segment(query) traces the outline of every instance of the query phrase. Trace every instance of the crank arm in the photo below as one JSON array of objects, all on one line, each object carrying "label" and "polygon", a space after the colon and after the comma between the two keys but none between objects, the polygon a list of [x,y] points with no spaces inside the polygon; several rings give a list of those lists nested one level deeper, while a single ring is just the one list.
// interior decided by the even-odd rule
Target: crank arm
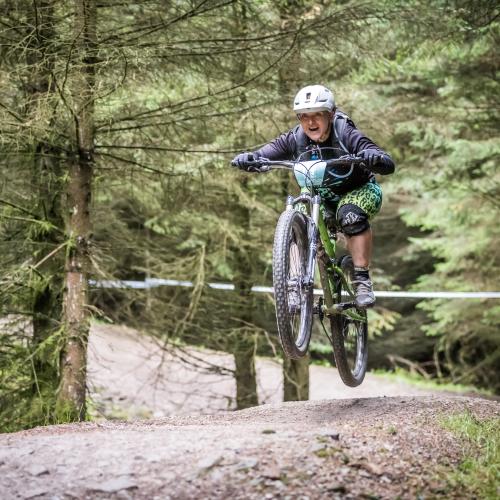
[{"label": "crank arm", "polygon": [[328,316],[330,316],[336,314],[340,314],[347,309],[356,308],[356,306],[355,302],[347,302],[343,303],[337,303],[332,305],[332,307],[328,308],[325,306],[323,306],[323,312]]}]

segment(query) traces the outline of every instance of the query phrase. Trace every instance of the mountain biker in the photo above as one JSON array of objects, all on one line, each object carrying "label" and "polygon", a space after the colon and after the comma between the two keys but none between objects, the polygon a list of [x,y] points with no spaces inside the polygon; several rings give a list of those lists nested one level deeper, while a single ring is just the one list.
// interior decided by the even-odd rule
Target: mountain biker
[{"label": "mountain biker", "polygon": [[365,308],[372,306],[375,301],[369,270],[372,252],[372,232],[369,221],[379,212],[382,202],[382,191],[375,179],[375,173],[384,175],[394,173],[395,166],[392,158],[371,140],[360,132],[350,118],[336,107],[333,93],[327,88],[321,85],[311,85],[303,88],[296,94],[293,109],[299,121],[298,125],[256,151],[240,153],[233,161],[238,168],[250,172],[259,172],[258,158],[265,158],[271,160],[293,160],[308,152],[313,152],[319,148],[329,148],[329,159],[348,154],[359,156],[365,159],[365,166],[359,166],[353,169],[350,175],[340,179],[329,175],[328,169],[324,175],[322,188],[318,189],[323,200],[327,225],[333,224],[340,228],[346,238],[348,249],[354,264],[354,273],[353,282],[356,292],[356,306]]}]

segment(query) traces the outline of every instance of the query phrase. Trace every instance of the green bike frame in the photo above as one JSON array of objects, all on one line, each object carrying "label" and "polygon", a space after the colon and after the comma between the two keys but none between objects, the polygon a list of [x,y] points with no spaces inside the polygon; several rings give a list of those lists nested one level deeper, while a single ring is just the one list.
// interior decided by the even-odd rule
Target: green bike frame
[{"label": "green bike frame", "polygon": [[[354,301],[355,295],[339,264],[335,258],[336,250],[336,243],[335,239],[331,239],[323,216],[322,203],[319,210],[314,210],[314,204],[309,187],[303,187],[301,190],[301,196],[302,200],[295,204],[294,208],[304,213],[308,212],[307,208],[303,201],[303,197],[307,198],[312,208],[309,216],[312,221],[318,228],[318,233],[310,232],[319,235],[320,242],[325,254],[318,258],[318,269],[325,303],[322,307],[322,312],[327,316],[331,316],[335,314],[343,314],[357,321],[366,321],[366,316],[358,313],[354,308],[350,309],[345,309],[338,306],[339,302],[333,297],[338,289],[338,280],[342,282],[342,287],[348,294],[350,299]],[[316,242],[311,242],[314,247]]]}]

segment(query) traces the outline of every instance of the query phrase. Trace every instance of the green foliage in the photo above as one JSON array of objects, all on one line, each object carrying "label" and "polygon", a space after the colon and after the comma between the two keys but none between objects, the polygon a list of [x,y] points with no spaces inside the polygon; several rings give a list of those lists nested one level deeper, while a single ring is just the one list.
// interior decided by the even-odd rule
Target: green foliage
[{"label": "green foliage", "polygon": [[[59,397],[55,403],[55,410],[52,418],[52,422],[56,424],[79,421],[81,420],[81,409],[75,405],[72,401],[66,400],[62,401]],[[86,414],[86,420],[88,417]]]},{"label": "green foliage", "polygon": [[488,499],[498,498],[498,487],[500,480],[500,418],[496,417],[485,419],[478,419],[470,411],[444,418],[441,423],[444,428],[452,431],[463,443],[463,458],[457,470],[449,478],[450,482],[463,493],[467,490],[467,496]]},{"label": "green foliage", "polygon": [[394,311],[381,307],[377,307],[372,309],[368,310],[368,314],[369,334],[371,338],[381,335],[386,332],[390,332],[394,330],[396,324],[401,315]]},{"label": "green foliage", "polygon": [[[364,85],[377,114],[389,114],[392,123],[388,124],[389,142],[400,167],[400,174],[391,179],[390,193],[394,196],[404,196],[401,213],[407,223],[425,230],[425,234],[412,238],[413,252],[430,251],[437,261],[433,271],[419,277],[414,288],[418,290],[486,291],[497,289],[500,268],[499,229],[497,222],[500,176],[497,166],[500,155],[500,143],[498,139],[498,81],[493,76],[498,69],[495,54],[499,26],[496,6],[489,2],[446,2],[441,9],[431,8],[427,2],[409,2],[407,13],[418,9],[418,23],[410,22],[404,14],[389,33],[381,33],[380,54],[366,60],[362,69],[352,74],[358,85]],[[499,315],[493,301],[429,300],[419,305],[434,320],[423,327],[426,333],[437,338],[435,359],[440,361],[438,373],[455,381],[478,384],[499,391],[497,372],[500,349],[498,333]]]},{"label": "green foliage", "polygon": [[38,345],[34,345],[28,324],[19,318],[4,318],[2,325],[4,332],[0,337],[0,344],[2,348],[2,355],[0,359],[0,384],[2,388],[0,395],[0,432],[12,432],[20,429],[69,421],[59,419],[54,412],[58,379],[54,375],[58,369],[60,348],[64,335],[61,329],[48,337]]},{"label": "green foliage", "polygon": [[[273,229],[286,193],[294,189],[286,173],[252,176],[232,171],[227,164],[234,153],[265,143],[295,123],[289,105],[296,89],[315,80],[334,87],[340,107],[350,113],[363,130],[394,155],[400,171],[383,185],[409,226],[422,228],[394,254],[391,273],[397,274],[403,266],[417,277],[416,289],[483,290],[495,288],[499,269],[497,210],[498,206],[498,94],[496,51],[498,24],[492,2],[387,2],[250,2],[193,4],[184,0],[167,4],[158,1],[99,4],[95,92],[96,134],[93,197],[94,235],[89,248],[95,280],[166,278],[193,281],[195,288],[138,290],[92,289],[93,313],[149,331],[166,345],[181,340],[233,351],[242,335],[256,341],[256,349],[272,351],[275,345],[271,300],[267,296],[255,297],[247,293],[253,283],[270,284]],[[53,415],[53,394],[57,387],[60,327],[64,322],[62,307],[64,256],[74,250],[76,241],[64,231],[68,210],[63,195],[68,178],[67,161],[73,152],[74,103],[69,76],[80,64],[74,59],[69,6],[55,2],[50,16],[33,11],[33,2],[19,1],[0,7],[3,17],[0,76],[2,87],[0,157],[0,314],[34,324],[34,337],[7,332],[0,343],[3,361],[1,381],[9,380],[10,405],[24,409],[11,418],[13,427],[41,423],[46,417],[22,419],[32,405],[40,415]],[[490,302],[428,301],[421,306],[433,320],[425,324],[425,332],[436,338],[441,375],[458,380],[492,386],[497,362],[499,309]],[[382,333],[400,334],[398,315],[385,308],[370,313],[371,329],[379,341]],[[232,295],[207,289],[206,281],[234,281],[238,293]],[[432,272],[418,263],[430,251],[437,262]],[[379,282],[391,287],[391,274],[381,268]],[[41,400],[36,389],[35,378],[47,380]]]}]

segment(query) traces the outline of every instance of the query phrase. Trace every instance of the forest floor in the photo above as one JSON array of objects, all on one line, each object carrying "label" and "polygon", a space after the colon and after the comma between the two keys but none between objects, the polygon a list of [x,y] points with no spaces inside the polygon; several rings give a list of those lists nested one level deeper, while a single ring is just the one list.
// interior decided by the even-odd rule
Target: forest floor
[{"label": "forest floor", "polygon": [[[447,481],[448,476],[463,458],[464,444],[441,425],[444,417],[466,412],[480,419],[499,415],[500,403],[491,400],[435,393],[431,395],[368,395],[358,392],[349,397],[287,403],[273,402],[243,411],[224,411],[207,408],[213,414],[190,416],[180,414],[126,422],[109,420],[38,428],[0,436],[0,497],[7,500],[20,498],[69,499],[79,498],[146,499],[181,499],[214,498],[256,499],[269,498],[295,499],[338,498],[352,499],[433,498],[469,498],[468,494]],[[98,329],[92,342],[109,342],[115,332]],[[139,369],[128,359],[121,359],[131,373]],[[121,392],[125,394],[129,380],[125,378]],[[383,392],[383,378],[378,378],[379,391]],[[128,390],[137,395],[137,386],[131,385]],[[98,367],[91,364],[95,381]],[[184,412],[189,405],[181,405],[178,412]],[[128,331],[128,341],[133,342],[133,333]],[[138,353],[140,348],[126,345]]]}]

